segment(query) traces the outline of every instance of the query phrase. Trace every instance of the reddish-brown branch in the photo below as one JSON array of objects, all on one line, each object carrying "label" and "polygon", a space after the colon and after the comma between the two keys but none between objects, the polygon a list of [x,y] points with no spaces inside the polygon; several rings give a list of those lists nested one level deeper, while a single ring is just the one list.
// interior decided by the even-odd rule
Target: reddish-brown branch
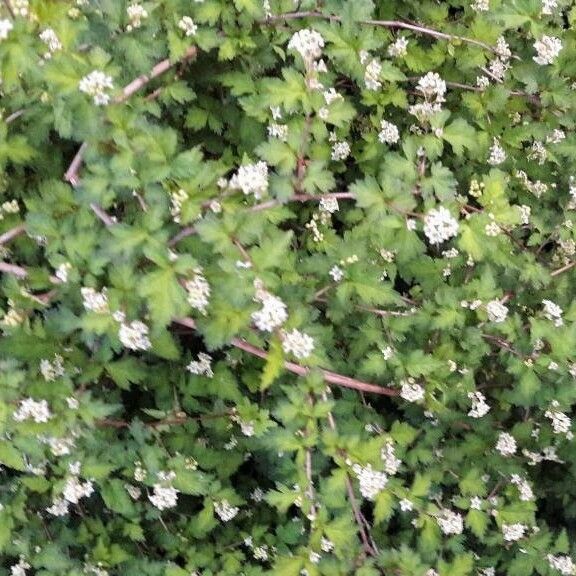
[{"label": "reddish-brown branch", "polygon": [[[426,27],[421,26],[407,22],[387,20],[365,20],[360,22],[361,24],[392,29],[403,29],[412,31],[416,33],[450,41],[457,41],[477,46],[493,53],[497,53],[496,48],[476,39],[450,34]],[[302,11],[269,16],[263,23],[298,19],[311,18],[321,19],[336,22],[342,22],[339,16],[325,14],[314,11]],[[515,56],[514,59],[520,59]]]},{"label": "reddish-brown branch", "polygon": [[[394,397],[400,395],[398,390],[369,383],[324,369],[320,369],[325,381],[330,384],[336,385],[369,393]],[[268,359],[268,352],[249,343],[245,340],[241,338],[235,338],[231,340],[231,345],[261,359]],[[285,361],[284,366],[287,370],[300,376],[306,376],[311,372],[310,368],[302,366],[293,362]],[[196,330],[196,324],[194,320],[190,318],[174,319],[174,322],[192,329]]]},{"label": "reddish-brown branch", "polygon": [[576,265],[576,261],[574,261],[562,267],[551,272],[550,276],[554,277],[563,273],[575,267]]},{"label": "reddish-brown branch", "polygon": [[19,278],[24,278],[28,276],[28,271],[23,267],[5,262],[0,262],[0,272],[9,274],[15,276]]},{"label": "reddish-brown branch", "polygon": [[0,246],[10,242],[15,238],[21,235],[25,232],[25,226],[26,225],[22,224],[15,227],[0,235]]},{"label": "reddish-brown branch", "polygon": [[114,225],[116,222],[113,217],[107,214],[101,207],[94,203],[91,203],[90,206],[91,209],[98,218],[108,227]]},{"label": "reddish-brown branch", "polygon": [[[188,48],[183,57],[176,62],[172,62],[168,59],[163,60],[154,66],[149,74],[144,74],[138,77],[124,87],[121,94],[114,99],[114,102],[118,104],[123,103],[131,97],[135,93],[154,79],[165,73],[178,63],[184,62],[194,57],[197,53],[197,48],[193,46]],[[87,148],[87,144],[85,141],[80,147],[73,159],[63,178],[73,186],[78,185],[78,173],[83,161],[83,157]]]}]

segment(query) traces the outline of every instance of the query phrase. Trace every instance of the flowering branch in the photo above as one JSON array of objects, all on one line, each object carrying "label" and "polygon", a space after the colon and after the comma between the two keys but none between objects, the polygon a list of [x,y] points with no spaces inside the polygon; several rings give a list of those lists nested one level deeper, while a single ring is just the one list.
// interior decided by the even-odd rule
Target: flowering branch
[{"label": "flowering branch", "polygon": [[[324,369],[320,369],[325,381],[329,384],[334,384],[339,386],[364,392],[393,397],[399,396],[399,391],[395,389],[381,386],[369,383]],[[268,359],[268,352],[249,343],[245,340],[241,338],[235,338],[231,340],[231,345],[261,359]],[[289,371],[300,376],[306,376],[311,373],[311,369],[289,361],[284,361],[284,367]],[[176,323],[190,328],[196,330],[196,322],[191,318],[181,318],[172,320]]]},{"label": "flowering branch", "polygon": [[0,235],[0,246],[5,244],[11,241],[25,232],[25,226],[26,225],[22,224],[15,227]]},{"label": "flowering branch", "polygon": [[[135,93],[154,79],[163,74],[179,63],[184,62],[194,57],[197,53],[197,48],[194,46],[188,48],[183,57],[179,60],[175,62],[171,62],[168,58],[160,62],[153,67],[149,74],[144,74],[138,77],[124,87],[121,94],[114,99],[114,103],[123,103]],[[83,161],[83,157],[87,147],[87,143],[85,141],[80,147],[73,159],[64,176],[64,180],[68,182],[73,186],[78,185],[78,172]]]},{"label": "flowering branch", "polygon": [[[406,29],[417,33],[451,41],[457,41],[477,46],[493,53],[498,54],[496,48],[476,39],[446,33],[433,29],[413,24],[407,22],[388,20],[363,20],[362,24],[393,29]],[[314,18],[326,20],[333,22],[340,22],[343,20],[338,16],[325,14],[315,11],[302,11],[300,12],[293,12],[269,16],[263,23],[309,18]]]}]

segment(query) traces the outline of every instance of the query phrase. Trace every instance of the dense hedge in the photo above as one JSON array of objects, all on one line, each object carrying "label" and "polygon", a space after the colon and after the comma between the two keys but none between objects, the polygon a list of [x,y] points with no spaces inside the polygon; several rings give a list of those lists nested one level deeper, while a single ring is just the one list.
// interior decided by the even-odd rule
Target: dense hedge
[{"label": "dense hedge", "polygon": [[576,174],[576,11],[571,0],[159,0],[136,3],[113,0],[4,0],[0,5],[1,140],[0,293],[0,574],[145,576],[276,575],[515,576],[575,574],[576,460],[571,418],[576,401],[575,243]]}]

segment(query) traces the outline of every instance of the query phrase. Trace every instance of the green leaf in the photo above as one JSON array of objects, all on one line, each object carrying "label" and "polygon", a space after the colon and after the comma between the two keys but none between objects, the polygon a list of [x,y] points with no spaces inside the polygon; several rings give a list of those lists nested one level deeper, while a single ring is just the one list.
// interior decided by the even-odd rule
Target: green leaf
[{"label": "green leaf", "polygon": [[174,271],[170,268],[159,269],[146,275],[139,286],[139,294],[147,299],[152,319],[154,323],[163,326],[169,324],[172,318],[185,315],[188,310],[188,305],[186,299],[186,293],[180,284]]},{"label": "green leaf", "polygon": [[478,145],[476,133],[472,126],[464,120],[459,118],[450,124],[444,127],[443,132],[443,138],[450,143],[454,152],[457,156],[462,156],[464,148],[470,150],[474,150]]},{"label": "green leaf", "polygon": [[104,484],[100,489],[100,493],[107,507],[111,510],[119,514],[126,516],[132,516],[135,512],[135,507],[124,485],[124,482],[118,479],[111,479]]}]

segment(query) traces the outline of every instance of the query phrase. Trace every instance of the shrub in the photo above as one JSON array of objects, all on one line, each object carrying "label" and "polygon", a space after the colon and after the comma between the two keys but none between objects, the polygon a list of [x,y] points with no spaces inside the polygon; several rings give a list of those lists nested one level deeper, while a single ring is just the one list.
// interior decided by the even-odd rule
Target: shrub
[{"label": "shrub", "polygon": [[0,21],[1,129],[0,460],[0,530],[1,574],[154,576],[376,574],[427,576],[576,574],[570,555],[576,536],[576,458],[570,416],[576,401],[574,258],[576,63],[575,10],[567,0],[471,0],[386,2],[371,0],[161,0],[130,4],[120,0],[4,0]]}]

